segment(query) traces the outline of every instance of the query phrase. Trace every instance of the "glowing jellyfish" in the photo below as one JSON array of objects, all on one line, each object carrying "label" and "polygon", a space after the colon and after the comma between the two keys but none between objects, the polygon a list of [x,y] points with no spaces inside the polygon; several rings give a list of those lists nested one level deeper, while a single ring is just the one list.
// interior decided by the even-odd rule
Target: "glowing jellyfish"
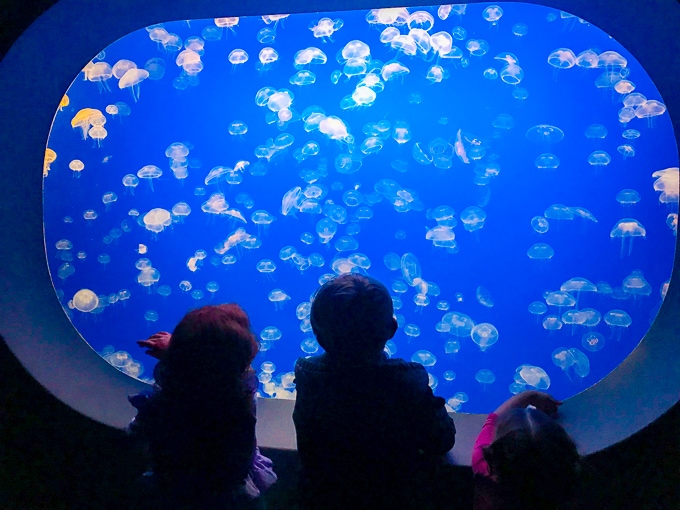
[{"label": "glowing jellyfish", "polygon": [[410,338],[414,338],[420,336],[421,331],[419,327],[417,325],[413,324],[408,324],[404,326],[404,333]]},{"label": "glowing jellyfish", "polygon": [[499,77],[498,76],[498,71],[496,71],[493,67],[489,67],[489,68],[484,70],[484,77],[488,80],[494,80]]},{"label": "glowing jellyfish", "polygon": [[243,64],[248,61],[249,55],[245,50],[239,49],[235,49],[230,52],[228,58],[229,62],[234,65],[238,65]]},{"label": "glowing jellyfish", "polygon": [[162,170],[158,167],[154,165],[146,165],[140,169],[137,173],[137,177],[141,179],[147,179],[150,187],[153,192],[153,179],[158,179],[162,174]]},{"label": "glowing jellyfish", "polygon": [[77,178],[80,177],[80,173],[85,167],[84,163],[80,160],[75,159],[77,160],[72,160],[69,164],[69,169],[70,169],[74,172],[73,176]]},{"label": "glowing jellyfish", "polygon": [[107,192],[102,195],[102,202],[106,207],[106,211],[109,211],[112,203],[117,202],[118,198],[116,194],[112,192]]},{"label": "glowing jellyfish", "polygon": [[84,312],[91,312],[96,309],[99,305],[99,299],[97,295],[92,291],[88,289],[81,289],[75,293],[72,299],[74,308],[79,311]]},{"label": "glowing jellyfish", "polygon": [[248,127],[246,123],[241,121],[234,121],[229,124],[228,129],[229,134],[232,135],[237,136],[246,134],[248,130]]},{"label": "glowing jellyfish", "polygon": [[527,256],[532,259],[539,260],[546,260],[550,259],[554,256],[554,252],[553,248],[549,245],[545,243],[535,243],[527,252]]},{"label": "glowing jellyfish", "polygon": [[464,227],[467,231],[472,232],[483,228],[486,218],[486,213],[480,208],[475,206],[471,206],[461,211],[460,215],[460,219],[463,223]]},{"label": "glowing jellyfish", "polygon": [[369,46],[365,43],[359,40],[352,40],[347,43],[343,48],[341,52],[342,58],[346,60],[350,59],[359,58],[364,59],[370,55],[370,50]]},{"label": "glowing jellyfish", "polygon": [[572,220],[574,217],[574,211],[570,208],[562,204],[554,204],[545,209],[544,215],[546,218],[558,220]]},{"label": "glowing jellyfish", "polygon": [[641,271],[632,271],[623,281],[621,286],[625,292],[634,296],[649,296],[652,292],[652,287],[645,278]]},{"label": "glowing jellyfish", "polygon": [[635,116],[635,109],[631,107],[625,107],[619,110],[618,116],[619,122],[625,125],[632,120]]},{"label": "glowing jellyfish", "polygon": [[160,80],[164,76],[166,68],[165,60],[161,58],[151,58],[145,63],[144,68],[148,73],[148,79],[153,80]]},{"label": "glowing jellyfish", "polygon": [[425,350],[419,350],[414,353],[411,357],[411,361],[414,362],[419,363],[424,366],[428,367],[436,365],[437,360],[436,356],[429,351]]},{"label": "glowing jellyfish", "polygon": [[549,169],[554,170],[559,166],[560,162],[559,158],[552,154],[548,153],[544,153],[539,156],[535,159],[535,164],[537,168],[542,169]]},{"label": "glowing jellyfish", "polygon": [[282,337],[282,333],[279,328],[273,326],[269,326],[265,328],[260,332],[260,338],[265,341],[274,341],[278,340]]},{"label": "glowing jellyfish", "polygon": [[275,309],[278,310],[282,309],[285,302],[292,298],[284,291],[280,289],[274,289],[269,293],[268,297],[269,301],[275,303]]},{"label": "glowing jellyfish", "polygon": [[304,86],[314,84],[316,80],[316,76],[313,72],[306,70],[300,70],[294,75],[290,77],[289,82],[290,84],[300,86]]},{"label": "glowing jellyfish", "polygon": [[646,229],[640,222],[632,218],[625,218],[618,221],[610,232],[610,238],[621,238],[621,249],[620,256],[623,257],[625,244],[628,242],[628,256],[632,251],[633,238],[638,237],[646,237]]},{"label": "glowing jellyfish", "polygon": [[550,331],[558,330],[562,328],[563,324],[559,316],[555,315],[546,315],[543,319],[542,324],[543,328]]},{"label": "glowing jellyfish", "polygon": [[422,275],[420,263],[417,258],[413,253],[406,253],[401,257],[400,266],[403,276],[407,283],[412,286],[415,285],[415,280],[421,278]]},{"label": "glowing jellyfish", "polygon": [[251,220],[254,224],[267,226],[277,219],[271,214],[265,210],[256,210],[251,215]]},{"label": "glowing jellyfish", "polygon": [[358,249],[359,243],[353,237],[349,236],[342,236],[336,240],[334,244],[334,248],[339,252],[346,251],[352,251]]},{"label": "glowing jellyfish", "polygon": [[143,222],[146,229],[156,233],[163,231],[168,226],[172,223],[172,218],[170,212],[161,208],[154,208],[147,213],[143,218]]},{"label": "glowing jellyfish", "polygon": [[435,330],[443,334],[445,333],[449,333],[451,328],[451,325],[442,321],[439,321],[435,326]]},{"label": "glowing jellyfish", "polygon": [[488,385],[492,384],[496,379],[495,374],[491,370],[487,369],[480,369],[475,373],[475,378],[481,385],[483,391],[486,391]]},{"label": "glowing jellyfish", "polygon": [[616,201],[622,205],[632,205],[638,203],[641,199],[640,195],[637,191],[630,189],[624,189],[619,192],[616,197]]},{"label": "glowing jellyfish", "polygon": [[139,182],[138,177],[132,174],[128,174],[123,177],[122,182],[126,189],[129,194],[134,195],[134,189],[138,186]]},{"label": "glowing jellyfish", "polygon": [[583,352],[576,348],[565,349],[561,347],[552,352],[553,363],[562,369],[571,380],[571,373],[575,374],[578,378],[585,378],[590,372],[590,363],[588,358]]},{"label": "glowing jellyfish", "polygon": [[518,23],[512,26],[512,33],[516,36],[520,37],[524,36],[528,33],[528,29],[529,30],[527,25],[523,23]]},{"label": "glowing jellyfish", "polygon": [[394,271],[401,269],[401,257],[397,254],[393,252],[388,252],[383,259],[385,265],[389,270]]},{"label": "glowing jellyfish", "polygon": [[633,157],[635,154],[635,150],[632,146],[628,144],[623,144],[625,145],[618,146],[617,149],[618,152],[623,155],[624,159],[628,158],[629,157]]},{"label": "glowing jellyfish", "polygon": [[543,124],[539,124],[526,131],[526,138],[530,141],[538,143],[550,144],[559,142],[563,139],[564,133],[561,129],[555,126]]},{"label": "glowing jellyfish", "polygon": [[584,349],[591,352],[595,352],[600,350],[604,347],[605,343],[605,339],[603,335],[599,333],[595,332],[591,332],[583,335],[582,340],[582,345]]},{"label": "glowing jellyfish", "polygon": [[639,118],[647,118],[651,126],[651,118],[661,115],[666,112],[666,106],[662,103],[658,101],[654,100],[648,100],[638,106],[635,110],[635,116]]},{"label": "glowing jellyfish", "polygon": [[656,179],[654,183],[654,190],[662,192],[659,198],[660,203],[677,203],[680,199],[679,170],[677,167],[673,167],[662,170],[656,171],[651,176]]},{"label": "glowing jellyfish", "polygon": [[261,68],[264,70],[268,69],[275,62],[279,59],[279,55],[277,51],[273,48],[268,47],[266,48],[262,48],[258,57],[260,60]]},{"label": "glowing jellyfish", "polygon": [[539,390],[546,390],[550,387],[551,381],[545,370],[538,366],[526,365],[522,365],[516,369],[516,374],[518,374],[521,381],[527,385]]},{"label": "glowing jellyfish", "polygon": [[318,127],[320,132],[326,135],[333,140],[345,140],[347,137],[349,132],[346,124],[340,118],[333,116],[329,116],[320,120]]},{"label": "glowing jellyfish", "polygon": [[89,209],[91,210],[88,210],[84,211],[83,216],[84,219],[89,221],[94,220],[98,217],[98,215],[96,211]]},{"label": "glowing jellyfish", "polygon": [[488,308],[492,308],[494,306],[494,302],[489,290],[482,286],[479,286],[476,291],[476,297],[478,302],[483,306]]},{"label": "glowing jellyfish", "polygon": [[577,58],[571,49],[565,48],[559,48],[550,53],[547,60],[550,65],[558,69],[565,69],[573,67],[577,62]]},{"label": "glowing jellyfish", "polygon": [[140,90],[139,85],[141,82],[149,77],[149,72],[145,69],[129,68],[119,80],[118,85],[120,89],[130,88],[132,96],[135,102],[139,99]]},{"label": "glowing jellyfish", "polygon": [[83,70],[85,75],[85,79],[92,82],[96,82],[100,91],[110,91],[107,81],[113,76],[113,72],[112,67],[107,63],[102,61],[94,63],[90,61]]},{"label": "glowing jellyfish", "polygon": [[482,352],[486,351],[491,346],[497,342],[499,334],[495,326],[489,323],[481,323],[472,327],[470,334],[473,341],[478,345]]},{"label": "glowing jellyfish", "polygon": [[519,66],[515,64],[510,64],[505,66],[501,69],[500,76],[502,81],[510,85],[517,85],[522,81],[524,77],[524,73],[523,69]]},{"label": "glowing jellyfish", "polygon": [[64,280],[74,273],[75,269],[72,265],[68,263],[63,263],[58,269],[57,273],[58,277]]},{"label": "glowing jellyfish", "polygon": [[383,66],[381,71],[381,75],[384,81],[394,80],[400,77],[404,78],[403,77],[410,72],[409,68],[397,61],[390,61]]},{"label": "glowing jellyfish", "polygon": [[538,316],[545,314],[547,311],[547,307],[545,303],[538,301],[533,301],[528,307],[528,311],[532,314]]},{"label": "glowing jellyfish", "polygon": [[605,166],[609,164],[611,160],[610,155],[605,151],[593,151],[588,158],[588,163],[593,166]]},{"label": "glowing jellyfish", "polygon": [[603,139],[607,136],[608,132],[605,126],[598,124],[592,124],[587,127],[584,134],[586,138],[593,139]]},{"label": "glowing jellyfish", "polygon": [[473,39],[469,39],[466,43],[465,47],[470,53],[470,55],[475,56],[481,57],[487,53],[489,49],[489,45],[487,41],[480,39],[481,40]]},{"label": "glowing jellyfish", "polygon": [[549,229],[549,222],[545,217],[541,216],[536,216],[532,218],[531,223],[532,227],[537,233],[541,234],[546,233]]}]

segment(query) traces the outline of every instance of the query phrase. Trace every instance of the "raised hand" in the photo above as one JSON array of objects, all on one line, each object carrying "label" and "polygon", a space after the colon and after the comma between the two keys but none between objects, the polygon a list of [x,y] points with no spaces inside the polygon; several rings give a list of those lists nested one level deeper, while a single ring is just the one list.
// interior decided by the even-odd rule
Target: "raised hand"
[{"label": "raised hand", "polygon": [[136,343],[142,348],[146,349],[145,353],[157,359],[162,359],[170,344],[171,340],[171,333],[163,331],[154,334],[145,340],[138,340]]}]

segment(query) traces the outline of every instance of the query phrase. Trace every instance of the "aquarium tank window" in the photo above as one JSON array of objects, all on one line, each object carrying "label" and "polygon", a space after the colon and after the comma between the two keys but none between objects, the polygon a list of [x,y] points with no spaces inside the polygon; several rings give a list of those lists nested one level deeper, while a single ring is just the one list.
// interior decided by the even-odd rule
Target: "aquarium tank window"
[{"label": "aquarium tank window", "polygon": [[65,92],[49,133],[44,166],[44,225],[46,254],[57,297],[82,338],[117,370],[151,383],[155,361],[134,343],[160,330],[170,331],[188,310],[208,304],[237,302],[248,311],[261,348],[253,364],[260,380],[260,397],[295,399],[294,362],[298,357],[322,354],[309,323],[310,301],[318,286],[340,274],[357,271],[383,281],[391,293],[399,329],[385,347],[385,354],[425,365],[434,393],[445,398],[451,411],[489,412],[512,394],[535,387],[565,400],[600,381],[635,349],[653,322],[666,293],[673,266],[678,216],[678,152],[670,119],[655,84],[634,57],[613,38],[586,20],[544,6],[512,2],[167,21],[132,32],[95,54]]}]

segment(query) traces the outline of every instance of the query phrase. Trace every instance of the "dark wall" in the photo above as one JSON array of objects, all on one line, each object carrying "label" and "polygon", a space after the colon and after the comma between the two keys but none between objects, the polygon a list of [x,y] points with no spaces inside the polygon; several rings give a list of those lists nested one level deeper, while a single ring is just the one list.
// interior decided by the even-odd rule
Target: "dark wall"
[{"label": "dark wall", "polygon": [[[0,341],[0,509],[84,509],[131,508],[135,499],[134,479],[144,468],[143,459],[131,446],[121,432],[86,418],[67,407],[42,388],[25,370],[4,343]],[[676,405],[651,425],[625,441],[588,457],[588,487],[582,508],[617,509],[680,509],[680,405]],[[0,59],[33,20],[53,4],[54,0],[0,0]],[[270,451],[281,480],[268,495],[268,509],[294,508],[297,459],[295,453]],[[441,492],[442,508],[465,508],[470,506],[472,490],[470,469],[453,467],[439,474],[437,482]],[[657,83],[670,108],[679,103],[680,89],[676,64],[668,68],[676,71],[661,79],[666,83]],[[641,52],[652,58],[678,61],[678,55],[664,55],[663,49],[646,47],[642,39],[627,48],[642,60]],[[637,9],[651,6],[658,14],[659,23],[664,23],[663,7],[674,1],[621,1],[621,8]],[[616,18],[617,11],[606,15]],[[615,30],[607,30],[615,37]]]}]

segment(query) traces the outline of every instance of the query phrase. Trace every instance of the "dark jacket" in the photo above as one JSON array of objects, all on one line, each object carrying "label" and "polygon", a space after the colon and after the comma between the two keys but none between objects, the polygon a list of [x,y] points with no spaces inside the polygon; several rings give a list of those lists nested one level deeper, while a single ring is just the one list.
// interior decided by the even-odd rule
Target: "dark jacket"
[{"label": "dark jacket", "polygon": [[384,357],[366,364],[344,364],[335,362],[327,353],[316,357],[298,359],[295,369],[297,396],[293,417],[296,428],[298,450],[302,467],[300,486],[300,496],[304,508],[421,508],[422,480],[435,455],[439,458],[453,447],[455,440],[455,426],[446,412],[444,399],[434,396],[428,385],[428,375],[423,365]]}]

